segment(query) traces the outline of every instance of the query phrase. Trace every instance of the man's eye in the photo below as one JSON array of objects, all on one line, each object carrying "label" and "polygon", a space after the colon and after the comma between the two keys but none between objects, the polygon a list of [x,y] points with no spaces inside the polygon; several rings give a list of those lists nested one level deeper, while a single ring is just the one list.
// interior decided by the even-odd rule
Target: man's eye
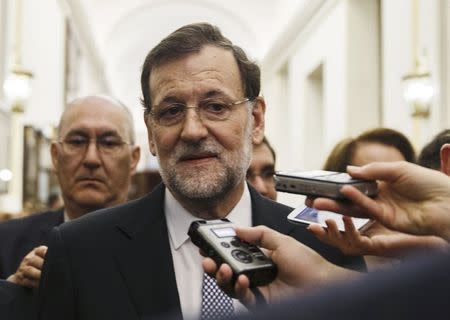
[{"label": "man's eye", "polygon": [[111,147],[115,147],[121,145],[121,141],[115,138],[110,138],[112,139],[105,138],[107,139],[102,139],[97,142],[101,145],[101,146],[111,148]]},{"label": "man's eye", "polygon": [[88,143],[88,140],[82,137],[72,137],[68,139],[67,138],[65,142],[70,145],[75,146],[82,146]]},{"label": "man's eye", "polygon": [[172,118],[182,114],[184,110],[185,109],[183,105],[179,104],[173,104],[169,106],[158,112],[158,117],[161,118]]},{"label": "man's eye", "polygon": [[225,103],[217,102],[210,102],[204,105],[204,110],[205,108],[207,112],[216,113],[222,113],[227,111],[229,107]]},{"label": "man's eye", "polygon": [[273,178],[273,177],[275,173],[273,170],[268,170],[270,171],[266,171],[262,172],[261,176],[264,178]]},{"label": "man's eye", "polygon": [[202,109],[211,114],[218,115],[222,115],[227,114],[230,109],[230,106],[223,102],[212,101],[204,104]]}]

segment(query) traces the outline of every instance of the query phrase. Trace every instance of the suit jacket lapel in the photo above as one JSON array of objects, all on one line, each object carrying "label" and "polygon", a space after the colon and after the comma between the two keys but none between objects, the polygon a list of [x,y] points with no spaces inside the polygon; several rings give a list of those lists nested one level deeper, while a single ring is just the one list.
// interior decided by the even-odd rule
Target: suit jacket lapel
[{"label": "suit jacket lapel", "polygon": [[286,218],[286,214],[283,214],[280,209],[279,204],[268,199],[262,196],[249,184],[249,188],[252,201],[252,220],[254,226],[260,225],[264,225],[269,227],[281,233],[288,235],[292,233],[295,228],[295,226],[288,222]]},{"label": "suit jacket lapel", "polygon": [[154,192],[134,203],[134,212],[129,212],[128,220],[117,223],[117,250],[116,259],[119,271],[126,285],[136,310],[140,316],[152,316],[170,311],[181,315],[181,310],[176,283],[166,221],[163,208],[164,200],[164,186],[160,185]]}]

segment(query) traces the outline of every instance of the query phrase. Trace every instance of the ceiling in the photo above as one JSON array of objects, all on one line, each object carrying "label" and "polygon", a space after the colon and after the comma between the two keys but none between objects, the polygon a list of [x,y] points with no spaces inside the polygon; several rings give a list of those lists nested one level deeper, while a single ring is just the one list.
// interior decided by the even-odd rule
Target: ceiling
[{"label": "ceiling", "polygon": [[[315,0],[165,0],[74,0],[69,2],[80,10],[93,47],[105,73],[106,84],[110,91],[129,106],[135,116],[141,119],[141,110],[139,105],[140,89],[140,72],[141,66],[148,51],[167,35],[182,25],[195,22],[207,22],[217,25],[227,37],[246,51],[251,58],[261,61],[268,50],[290,21],[308,3]],[[144,131],[143,121],[136,121],[138,133]]]}]

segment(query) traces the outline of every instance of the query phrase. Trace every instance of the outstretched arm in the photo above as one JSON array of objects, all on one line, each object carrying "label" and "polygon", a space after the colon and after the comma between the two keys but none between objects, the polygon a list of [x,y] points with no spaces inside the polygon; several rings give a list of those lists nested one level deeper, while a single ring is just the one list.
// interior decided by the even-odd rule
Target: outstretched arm
[{"label": "outstretched arm", "polygon": [[350,186],[346,186],[341,189],[341,193],[352,202],[345,203],[325,198],[307,199],[307,205],[312,206],[317,209],[344,213],[348,215],[360,217],[368,217],[376,220],[388,228],[402,232],[419,235],[435,235],[445,239],[450,239],[450,190],[450,178],[442,173],[405,162],[391,162],[387,163],[379,162],[360,167],[348,166],[348,173],[356,178],[374,180],[379,180],[379,195],[373,199],[366,196],[356,189]]},{"label": "outstretched arm", "polygon": [[375,222],[363,232],[359,232],[355,227],[350,217],[343,215],[343,220],[345,228],[345,232],[340,232],[337,227],[336,223],[332,220],[327,220],[327,229],[314,223],[307,228],[320,240],[339,249],[347,255],[372,255],[385,257],[400,258],[412,250],[429,248],[434,249],[448,248],[448,244],[446,240],[433,236],[418,236],[392,231]]}]

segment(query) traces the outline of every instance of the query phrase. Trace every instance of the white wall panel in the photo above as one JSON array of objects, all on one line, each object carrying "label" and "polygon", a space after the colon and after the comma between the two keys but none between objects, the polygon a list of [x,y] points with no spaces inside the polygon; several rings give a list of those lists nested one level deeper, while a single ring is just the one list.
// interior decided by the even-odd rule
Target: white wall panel
[{"label": "white wall panel", "polygon": [[34,76],[32,84],[32,91],[24,118],[24,124],[31,123],[36,127],[44,127],[49,124],[56,124],[63,109],[64,101],[64,72],[65,50],[65,39],[64,16],[56,0],[42,0],[38,1],[30,0],[25,0],[23,3],[23,66],[33,72]]}]

